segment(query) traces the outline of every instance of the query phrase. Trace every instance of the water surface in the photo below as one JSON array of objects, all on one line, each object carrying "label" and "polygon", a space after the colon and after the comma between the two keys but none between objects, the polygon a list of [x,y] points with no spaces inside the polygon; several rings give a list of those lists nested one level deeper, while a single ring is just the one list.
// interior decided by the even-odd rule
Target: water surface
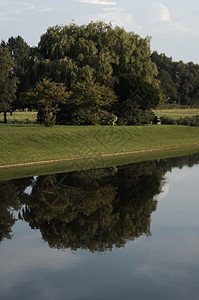
[{"label": "water surface", "polygon": [[34,177],[0,182],[0,299],[53,299],[57,300],[68,299],[199,299],[199,198],[199,186],[198,182],[199,170],[199,153],[190,156],[103,169]]}]

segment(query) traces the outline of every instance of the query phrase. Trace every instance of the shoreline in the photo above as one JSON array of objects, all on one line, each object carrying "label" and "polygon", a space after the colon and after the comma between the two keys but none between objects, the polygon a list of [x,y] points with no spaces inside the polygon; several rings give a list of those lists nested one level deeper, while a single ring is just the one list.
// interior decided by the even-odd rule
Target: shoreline
[{"label": "shoreline", "polygon": [[108,157],[121,156],[126,155],[143,153],[152,152],[162,151],[180,149],[195,148],[199,147],[199,145],[187,145],[185,146],[179,146],[160,148],[152,149],[138,150],[129,152],[125,152],[108,154],[95,155],[91,156],[79,157],[69,158],[52,160],[40,161],[31,162],[15,164],[2,165],[1,164],[0,169],[6,169],[13,168],[30,166],[41,165],[57,163],[71,161],[83,160],[90,159]]}]

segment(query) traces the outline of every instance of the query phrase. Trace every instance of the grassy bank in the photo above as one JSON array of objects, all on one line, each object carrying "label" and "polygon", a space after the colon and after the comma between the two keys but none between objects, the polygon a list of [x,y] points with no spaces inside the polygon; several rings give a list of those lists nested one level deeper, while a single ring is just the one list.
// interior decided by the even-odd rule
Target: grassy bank
[{"label": "grassy bank", "polygon": [[55,126],[51,128],[47,128],[34,124],[6,124],[8,125],[0,124],[1,139],[0,140],[0,165],[14,164],[21,163],[40,161],[63,159],[68,159],[76,157],[85,157],[97,155],[136,151],[154,149],[161,149],[169,147],[178,147],[192,145],[199,145],[199,128],[184,126],[145,126],[121,127],[117,126],[113,127],[109,126]]},{"label": "grassy bank", "polygon": [[117,156],[106,157],[93,159],[84,159],[76,161],[69,161],[56,163],[36,165],[31,166],[19,167],[15,167],[3,169],[0,169],[0,180],[7,180],[21,178],[25,178],[31,176],[51,174],[62,173],[83,170],[102,168],[109,167],[124,165],[134,163],[145,161],[161,159],[166,159],[170,157],[176,157],[188,155],[193,154],[199,152],[199,147],[194,148],[178,149],[163,151],[153,152],[149,152],[133,154]]},{"label": "grassy bank", "polygon": [[94,159],[87,159],[55,163],[21,167],[6,169],[0,169],[0,180],[24,177],[41,174],[72,171],[83,169],[98,168],[131,163],[148,160],[184,155],[199,152],[199,128],[194,127],[157,125],[125,127],[95,126],[55,126],[51,128],[47,128],[34,124],[6,124],[8,125],[0,124],[0,131],[1,135],[0,144],[0,166],[10,164],[15,164],[51,160],[87,157],[97,155],[131,152],[140,150],[161,149],[172,147],[182,147],[192,145],[196,145],[196,147],[190,148],[175,149],[167,150],[108,157],[98,157]]}]

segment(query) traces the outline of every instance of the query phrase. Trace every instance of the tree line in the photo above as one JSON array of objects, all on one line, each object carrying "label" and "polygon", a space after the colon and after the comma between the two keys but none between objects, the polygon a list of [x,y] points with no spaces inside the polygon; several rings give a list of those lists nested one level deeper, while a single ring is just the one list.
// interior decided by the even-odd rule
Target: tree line
[{"label": "tree line", "polygon": [[7,42],[2,41],[0,47],[0,111],[4,113],[4,119],[6,123],[6,113],[11,110],[28,108],[38,110],[37,122],[49,126],[56,124],[73,124],[78,125],[99,124],[110,125],[114,124],[125,125],[130,125],[150,123],[154,117],[151,109],[156,107],[160,103],[165,103],[169,100],[188,105],[197,104],[198,94],[197,82],[199,78],[199,66],[192,63],[186,64],[182,62],[177,63],[164,55],[160,55],[156,52],[151,54],[149,37],[143,38],[133,32],[127,32],[122,28],[101,22],[92,22],[87,25],[79,26],[73,23],[65,26],[59,26],[49,27],[41,37],[37,47],[30,47],[21,36],[9,38]]},{"label": "tree line", "polygon": [[165,98],[165,104],[174,104],[184,105],[188,106],[199,105],[199,64],[195,64],[192,62],[185,63],[182,61],[177,62],[173,61],[171,57],[168,57],[164,54],[158,54],[157,51],[154,51],[151,56],[152,61],[156,64],[158,71],[158,75],[157,77],[159,81],[161,90]]}]

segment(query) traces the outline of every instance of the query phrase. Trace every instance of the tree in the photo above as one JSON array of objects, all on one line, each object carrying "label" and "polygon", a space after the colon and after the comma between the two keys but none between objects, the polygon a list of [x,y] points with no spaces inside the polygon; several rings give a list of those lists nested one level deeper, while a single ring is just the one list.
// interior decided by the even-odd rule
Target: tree
[{"label": "tree", "polygon": [[167,97],[167,99],[169,98],[176,101],[178,96],[177,87],[175,83],[172,78],[170,73],[164,70],[161,70],[158,77],[161,83],[161,87],[163,92]]},{"label": "tree", "polygon": [[33,89],[29,90],[26,94],[32,104],[37,106],[38,109],[37,120],[39,124],[43,124],[47,127],[52,126],[56,121],[56,115],[59,110],[58,104],[62,104],[66,102],[70,95],[63,83],[57,83],[47,78],[43,78],[42,80],[38,81]]},{"label": "tree", "polygon": [[168,57],[164,54],[158,54],[155,50],[151,56],[152,60],[157,66],[159,73],[157,78],[160,82],[160,87],[163,93],[167,99],[170,99],[170,102],[175,101],[181,105],[188,105],[190,106],[194,104],[197,105],[199,104],[199,65],[192,62],[186,63],[182,62],[184,61],[175,62],[171,60],[173,59]]},{"label": "tree", "polygon": [[30,88],[29,77],[29,60],[31,53],[31,49],[30,47],[24,40],[21,36],[16,36],[18,37],[11,37],[9,38],[7,43],[6,44],[9,49],[10,52],[15,64],[14,68],[15,72],[16,75],[20,82],[18,88],[18,94],[26,91]]},{"label": "tree", "polygon": [[12,108],[12,103],[16,97],[16,92],[18,80],[16,76],[15,75],[13,68],[14,68],[14,62],[9,51],[7,47],[2,47],[1,45],[0,50],[0,112],[4,112],[4,123],[7,123],[7,112],[11,110]]},{"label": "tree", "polygon": [[[46,76],[51,77],[54,81],[59,81],[60,72],[62,76],[61,82],[66,84],[69,88],[81,80],[82,72],[86,80],[95,80],[100,83],[103,84],[111,79],[113,81],[123,74],[133,74],[131,75],[142,77],[144,81],[155,84],[156,80],[157,70],[156,65],[151,61],[150,40],[148,37],[144,39],[132,32],[128,33],[122,28],[118,27],[114,27],[110,24],[102,22],[91,22],[87,25],[79,26],[75,24],[71,24],[67,26],[59,26],[49,27],[46,32],[41,37],[35,56],[38,68],[38,76]],[[63,65],[65,65],[65,74],[63,71]],[[68,86],[68,78],[70,78],[70,85]],[[83,72],[88,69],[90,72]]]},{"label": "tree", "polygon": [[[156,77],[158,74],[156,64],[151,61],[150,41],[150,37],[143,38],[132,32],[127,32],[122,28],[101,22],[92,22],[87,25],[79,26],[75,24],[71,24],[67,26],[60,26],[48,27],[47,32],[42,35],[34,58],[35,62],[37,77],[46,76],[57,82],[63,82],[73,93],[71,105],[61,107],[61,111],[58,115],[59,123],[72,124],[99,124],[101,116],[104,113],[104,119],[107,119],[107,111],[113,113],[110,103],[109,109],[105,108],[105,111],[99,112],[100,108],[104,111],[104,104],[98,105],[100,94],[99,89],[105,86],[113,89],[115,84],[119,82],[121,77],[125,76],[129,76],[134,79],[134,85],[139,80],[158,89],[158,81]],[[116,96],[122,94],[122,86],[115,90]],[[90,100],[81,100],[84,98],[88,98],[89,95]],[[84,90],[86,86],[87,91]]]},{"label": "tree", "polygon": [[121,76],[115,88],[116,92],[119,96],[119,100],[114,107],[114,113],[118,116],[118,120],[119,124],[126,125],[139,125],[149,123],[151,123],[155,117],[151,110],[157,106],[160,100],[160,93],[159,88],[147,82],[145,82],[140,78],[132,76],[127,74],[128,75]]},{"label": "tree", "polygon": [[[86,125],[91,124],[91,125],[104,123],[101,120],[114,118],[110,113],[110,118],[107,115],[108,114],[107,110],[111,105],[117,101],[117,97],[112,89],[101,84],[97,82],[92,81],[88,82],[84,81],[82,82],[78,82],[72,89],[72,95],[68,103],[69,105],[66,104],[66,109],[70,110],[73,124],[84,124]],[[104,114],[106,114],[105,118]],[[64,107],[63,110],[64,112]]]}]

